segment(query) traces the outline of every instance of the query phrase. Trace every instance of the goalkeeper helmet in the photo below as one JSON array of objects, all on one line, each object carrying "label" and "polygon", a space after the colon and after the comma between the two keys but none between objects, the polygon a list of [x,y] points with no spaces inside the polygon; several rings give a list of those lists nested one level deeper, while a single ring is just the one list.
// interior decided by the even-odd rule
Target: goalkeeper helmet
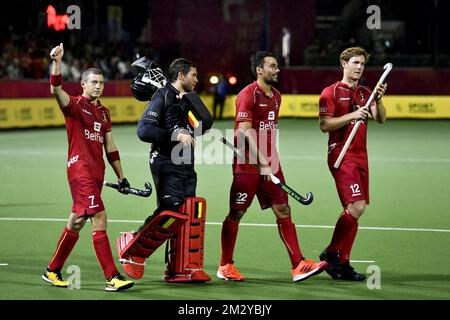
[{"label": "goalkeeper helmet", "polygon": [[164,87],[167,81],[161,69],[154,61],[150,60],[145,57],[142,57],[132,63],[130,67],[131,71],[135,76],[131,81],[131,90],[135,98],[140,101],[147,101],[151,99],[151,98],[158,88]]}]

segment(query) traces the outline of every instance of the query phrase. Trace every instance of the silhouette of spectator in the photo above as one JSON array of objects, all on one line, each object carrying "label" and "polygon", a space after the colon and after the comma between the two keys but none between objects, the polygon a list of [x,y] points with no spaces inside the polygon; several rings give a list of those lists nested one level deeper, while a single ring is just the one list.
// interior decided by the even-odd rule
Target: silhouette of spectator
[{"label": "silhouette of spectator", "polygon": [[[219,76],[219,81],[214,87],[214,94],[213,113],[214,119],[222,119],[223,117],[223,111],[225,103],[227,93],[228,89],[228,83],[226,78],[222,75]],[[218,118],[216,115],[216,111],[218,107],[220,108]]]}]

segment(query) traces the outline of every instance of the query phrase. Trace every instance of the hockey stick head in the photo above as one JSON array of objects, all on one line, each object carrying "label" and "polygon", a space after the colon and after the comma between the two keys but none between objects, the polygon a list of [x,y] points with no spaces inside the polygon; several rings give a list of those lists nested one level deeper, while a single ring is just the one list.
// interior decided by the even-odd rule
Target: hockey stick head
[{"label": "hockey stick head", "polygon": [[[132,193],[134,194],[141,197],[149,197],[152,193],[152,185],[148,181],[144,184],[145,190],[136,189],[134,188],[129,188],[135,190],[138,192],[136,193]],[[131,193],[133,192],[129,192]]]},{"label": "hockey stick head", "polygon": [[383,84],[385,80],[388,75],[392,69],[393,68],[393,64],[391,63],[386,63],[383,68],[385,70],[380,78],[379,83]]},{"label": "hockey stick head", "polygon": [[[125,193],[123,194],[131,194],[143,197],[148,197],[150,196],[152,192],[152,188],[150,183],[146,181],[145,186],[145,190],[138,189],[133,187],[128,187],[124,188]],[[117,190],[118,188],[119,190],[119,185],[114,183],[109,183],[111,182],[104,181],[104,185],[112,188]]]},{"label": "hockey stick head", "polygon": [[314,198],[312,192],[307,192],[306,197],[306,198],[301,195],[290,187],[288,186],[284,183],[280,181],[280,179],[271,174],[270,177],[272,182],[278,186],[289,195],[299,202],[304,205],[308,205],[311,204]]},{"label": "hockey stick head", "polygon": [[301,199],[301,201],[300,201],[303,205],[307,205],[311,204],[314,198],[313,193],[311,192],[307,192],[306,197],[306,199]]},{"label": "hockey stick head", "polygon": [[392,71],[393,65],[392,63],[386,63],[383,68],[384,70],[388,70],[389,73],[391,69]]}]

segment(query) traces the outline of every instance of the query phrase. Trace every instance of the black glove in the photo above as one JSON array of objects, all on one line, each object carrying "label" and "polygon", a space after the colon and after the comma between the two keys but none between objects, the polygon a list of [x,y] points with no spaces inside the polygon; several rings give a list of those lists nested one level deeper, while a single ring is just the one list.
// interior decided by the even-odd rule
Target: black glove
[{"label": "black glove", "polygon": [[126,191],[125,188],[129,188],[130,186],[130,185],[127,179],[125,178],[124,177],[120,183],[119,181],[119,186],[118,190],[119,192],[124,194],[128,194],[129,192]]}]

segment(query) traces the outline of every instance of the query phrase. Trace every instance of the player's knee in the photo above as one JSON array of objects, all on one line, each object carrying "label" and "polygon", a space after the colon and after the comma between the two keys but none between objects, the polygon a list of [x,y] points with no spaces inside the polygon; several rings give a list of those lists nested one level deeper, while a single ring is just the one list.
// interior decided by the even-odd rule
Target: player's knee
[{"label": "player's knee", "polygon": [[92,223],[92,230],[97,231],[106,230],[107,225],[107,221],[106,212],[104,211],[97,213],[91,217]]},{"label": "player's knee", "polygon": [[246,211],[247,210],[230,210],[229,214],[229,218],[235,221],[240,221],[242,217],[243,217]]},{"label": "player's knee", "polygon": [[82,217],[68,222],[67,228],[71,231],[77,233],[83,228],[86,222],[86,219]]},{"label": "player's knee", "polygon": [[365,210],[366,205],[365,202],[359,202],[361,203],[356,202],[348,206],[348,209],[350,213],[354,218],[359,219],[363,214]]},{"label": "player's knee", "polygon": [[281,218],[286,217],[291,215],[291,210],[289,205],[287,204],[284,204],[280,205],[273,205],[272,208],[277,218]]}]

